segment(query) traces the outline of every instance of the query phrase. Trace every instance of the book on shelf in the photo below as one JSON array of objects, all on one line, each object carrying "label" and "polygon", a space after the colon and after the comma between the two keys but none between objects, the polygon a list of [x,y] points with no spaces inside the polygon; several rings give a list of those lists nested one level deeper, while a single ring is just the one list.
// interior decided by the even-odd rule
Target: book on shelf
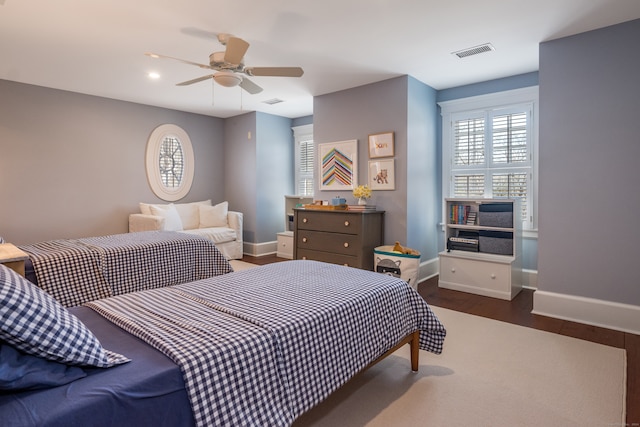
[{"label": "book on shelf", "polygon": [[460,204],[451,204],[449,214],[449,224],[471,225],[475,225],[476,221],[477,213],[476,211],[472,211],[470,205]]},{"label": "book on shelf", "polygon": [[377,209],[376,205],[349,205],[347,210],[358,211],[374,211]]},{"label": "book on shelf", "polygon": [[474,225],[476,224],[477,212],[472,211],[468,213],[466,221],[466,225]]}]

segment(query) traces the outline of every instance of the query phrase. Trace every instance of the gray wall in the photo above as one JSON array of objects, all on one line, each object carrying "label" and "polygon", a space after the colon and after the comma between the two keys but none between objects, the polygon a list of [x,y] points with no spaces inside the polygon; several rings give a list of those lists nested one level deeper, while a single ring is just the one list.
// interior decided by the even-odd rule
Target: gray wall
[{"label": "gray wall", "polygon": [[640,167],[640,85],[638,79],[640,67],[640,51],[637,46],[640,35],[640,20],[540,44],[540,175],[538,289],[546,291],[636,305],[640,305],[640,273],[636,267],[638,261],[640,234],[637,215],[640,210]]},{"label": "gray wall", "polygon": [[[432,92],[427,86],[407,76],[397,78],[321,96],[314,97],[314,143],[334,142],[358,139],[358,183],[366,183],[368,179],[368,134],[393,131],[395,135],[395,191],[375,191],[370,203],[385,211],[385,243],[389,244],[398,241],[407,246],[409,239],[417,250],[428,250],[429,242],[425,241],[426,236],[414,235],[408,236],[411,226],[406,222],[415,216],[408,217],[408,202],[407,197],[409,168],[422,167],[429,168],[422,163],[427,160],[421,158],[413,159],[410,166],[408,161],[409,149],[427,153],[420,147],[421,143],[433,146],[433,135],[429,135],[429,129],[435,126],[435,114],[430,118],[428,103],[434,101]],[[350,204],[356,202],[351,192],[319,191],[319,184],[316,184],[315,199],[327,200],[337,195],[345,197]],[[428,185],[424,190],[417,190],[416,205],[426,204],[426,198],[437,204],[436,195],[430,193]],[[426,104],[419,106],[411,99],[412,126],[410,126],[410,107],[408,91],[410,80],[412,90],[417,92],[416,96]],[[412,184],[414,189],[421,184],[428,184],[425,174],[418,173]],[[420,162],[418,167],[414,161]],[[424,259],[431,254],[425,254]],[[419,123],[422,119],[426,123]]]},{"label": "gray wall", "polygon": [[[221,183],[225,180],[224,133],[223,120],[215,118],[0,80],[0,236],[18,245],[53,239],[124,233],[128,230],[128,214],[138,211],[138,202],[161,202],[152,192],[148,184],[145,169],[145,152],[147,140],[154,128],[161,124],[172,123],[182,127],[190,135],[195,155],[195,175],[192,189],[183,201],[211,199],[215,202],[223,201],[225,193]],[[230,208],[237,208],[232,201]]]},{"label": "gray wall", "polygon": [[223,181],[225,192],[230,204],[236,206],[238,211],[243,212],[243,234],[245,242],[255,242],[257,222],[256,212],[257,208],[257,202],[255,197],[257,185],[256,174],[257,161],[256,150],[256,113],[249,113],[225,119],[224,131],[226,144],[225,153],[225,161],[226,169]]}]

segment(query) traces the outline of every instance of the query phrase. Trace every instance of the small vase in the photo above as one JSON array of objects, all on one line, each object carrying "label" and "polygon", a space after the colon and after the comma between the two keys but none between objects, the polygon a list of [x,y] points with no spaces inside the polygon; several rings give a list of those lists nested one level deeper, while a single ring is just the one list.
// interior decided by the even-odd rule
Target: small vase
[{"label": "small vase", "polygon": [[359,198],[358,201],[358,205],[366,205],[367,203],[367,199],[363,198]]}]

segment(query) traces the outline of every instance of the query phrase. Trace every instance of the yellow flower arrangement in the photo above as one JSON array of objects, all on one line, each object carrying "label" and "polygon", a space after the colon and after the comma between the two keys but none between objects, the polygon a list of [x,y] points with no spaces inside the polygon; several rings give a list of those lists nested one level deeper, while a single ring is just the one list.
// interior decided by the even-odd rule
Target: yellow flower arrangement
[{"label": "yellow flower arrangement", "polygon": [[366,199],[370,198],[372,194],[372,190],[370,189],[368,185],[360,185],[354,189],[353,192],[353,196],[358,199]]}]

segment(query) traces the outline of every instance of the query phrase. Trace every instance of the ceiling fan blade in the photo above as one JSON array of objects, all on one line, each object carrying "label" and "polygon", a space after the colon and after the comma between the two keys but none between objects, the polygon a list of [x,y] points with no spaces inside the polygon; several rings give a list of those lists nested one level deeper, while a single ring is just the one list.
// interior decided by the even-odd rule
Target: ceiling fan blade
[{"label": "ceiling fan blade", "polygon": [[204,39],[209,41],[218,39],[218,33],[205,30],[195,27],[185,27],[180,29],[180,32],[187,35]]},{"label": "ceiling fan blade", "polygon": [[246,91],[251,94],[255,94],[260,93],[263,89],[259,86],[247,78],[243,78],[242,81],[239,86]]},{"label": "ceiling fan blade", "polygon": [[224,58],[225,62],[232,64],[240,64],[246,52],[249,47],[249,43],[240,38],[234,37],[230,37],[226,43],[226,47],[225,54]]},{"label": "ceiling fan blade", "polygon": [[247,75],[254,76],[270,76],[293,77],[301,77],[304,72],[302,68],[298,67],[248,67],[243,70]]},{"label": "ceiling fan blade", "polygon": [[170,59],[185,63],[190,65],[194,65],[204,69],[214,69],[209,65],[197,63],[177,58],[169,56],[154,53],[148,52],[144,54],[152,58],[169,59]]},{"label": "ceiling fan blade", "polygon": [[210,75],[204,76],[194,79],[176,84],[178,86],[184,86],[189,85],[203,81],[209,79],[213,78],[215,76],[212,74]]}]

